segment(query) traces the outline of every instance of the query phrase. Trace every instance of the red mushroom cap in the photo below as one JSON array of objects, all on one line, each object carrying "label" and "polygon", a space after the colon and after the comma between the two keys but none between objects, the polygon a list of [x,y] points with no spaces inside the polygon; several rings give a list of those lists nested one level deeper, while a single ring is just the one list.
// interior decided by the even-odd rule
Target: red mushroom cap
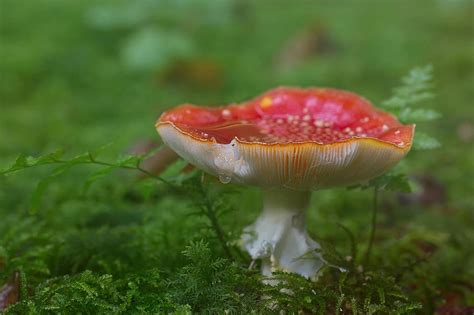
[{"label": "red mushroom cap", "polygon": [[353,93],[334,89],[320,88],[310,88],[306,89],[281,87],[263,94],[248,102],[215,108],[201,107],[188,104],[181,105],[162,114],[156,125],[158,131],[168,145],[186,160],[210,173],[235,182],[263,186],[305,190],[352,184],[380,175],[392,167],[410,150],[414,132],[414,125],[402,125],[395,117],[372,106],[369,101]]}]

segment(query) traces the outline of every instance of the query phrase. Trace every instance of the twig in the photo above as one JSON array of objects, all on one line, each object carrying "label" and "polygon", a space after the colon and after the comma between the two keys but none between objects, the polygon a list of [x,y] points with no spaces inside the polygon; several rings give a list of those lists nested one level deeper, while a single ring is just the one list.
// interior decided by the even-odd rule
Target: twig
[{"label": "twig", "polygon": [[248,267],[248,270],[252,270],[254,268],[256,261],[257,260],[253,259],[252,260]]}]

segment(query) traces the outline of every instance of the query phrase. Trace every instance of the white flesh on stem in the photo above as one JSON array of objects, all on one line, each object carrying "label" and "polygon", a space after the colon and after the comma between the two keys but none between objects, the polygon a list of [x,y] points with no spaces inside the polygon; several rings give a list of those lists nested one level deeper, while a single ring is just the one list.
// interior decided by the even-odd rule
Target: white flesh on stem
[{"label": "white flesh on stem", "polygon": [[305,213],[308,206],[311,192],[307,191],[279,190],[264,190],[264,203],[262,213],[253,224],[245,228],[241,238],[244,247],[253,259],[262,259],[262,275],[271,276],[274,271],[294,272],[311,279],[316,279],[318,271],[326,263],[315,250],[320,248],[319,244],[310,238],[306,230]]}]

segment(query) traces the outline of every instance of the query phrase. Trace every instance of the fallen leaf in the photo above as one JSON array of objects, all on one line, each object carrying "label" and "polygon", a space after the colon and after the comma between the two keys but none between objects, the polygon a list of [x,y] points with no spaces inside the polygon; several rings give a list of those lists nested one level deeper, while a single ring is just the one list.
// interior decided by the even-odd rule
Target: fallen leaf
[{"label": "fallen leaf", "polygon": [[459,293],[453,292],[449,292],[444,295],[444,303],[436,309],[436,314],[441,315],[474,315],[474,306],[465,306],[461,305],[460,301],[461,297]]},{"label": "fallen leaf", "polygon": [[466,122],[459,125],[457,129],[458,136],[462,142],[470,142],[474,140],[474,126],[471,124]]},{"label": "fallen leaf", "polygon": [[327,29],[322,26],[312,26],[312,27],[305,29],[296,35],[287,42],[275,58],[276,69],[282,71],[286,71],[290,70],[301,63],[316,56],[328,55],[337,51],[337,46]]},{"label": "fallen leaf", "polygon": [[211,89],[217,89],[221,87],[223,82],[223,73],[218,64],[211,60],[203,59],[192,59],[190,60],[179,60],[171,64],[158,74],[158,80],[167,84],[180,85]]},{"label": "fallen leaf", "polygon": [[447,194],[446,187],[432,175],[421,175],[417,176],[413,176],[412,178],[419,187],[420,189],[410,193],[398,193],[398,199],[401,204],[407,205],[411,205],[420,204],[425,206],[438,204],[445,205],[447,201]]},{"label": "fallen leaf", "polygon": [[20,277],[18,272],[15,272],[7,283],[0,288],[0,311],[4,310],[10,305],[17,303],[19,299],[20,289]]},{"label": "fallen leaf", "polygon": [[[167,147],[164,147],[153,155],[141,162],[140,167],[149,172],[153,174],[158,175],[179,158],[179,157],[174,151]],[[154,141],[146,139],[138,141],[127,150],[127,153],[135,155],[141,155],[145,154],[158,147],[158,143]],[[141,178],[146,176],[145,174],[139,173]]]}]

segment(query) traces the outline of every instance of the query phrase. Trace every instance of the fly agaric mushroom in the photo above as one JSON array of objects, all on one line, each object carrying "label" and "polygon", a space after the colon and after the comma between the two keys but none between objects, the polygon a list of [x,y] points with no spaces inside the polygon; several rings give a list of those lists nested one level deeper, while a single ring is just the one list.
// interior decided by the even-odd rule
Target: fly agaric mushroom
[{"label": "fly agaric mushroom", "polygon": [[324,261],[316,251],[320,245],[308,236],[305,225],[305,211],[308,205],[311,190],[350,185],[368,180],[384,173],[400,161],[411,148],[415,125],[403,125],[393,116],[373,107],[370,102],[355,94],[340,90],[324,88],[294,88],[280,87],[263,94],[247,102],[216,108],[201,107],[188,104],[181,105],[162,114],[157,123],[156,127],[164,142],[183,158],[202,170],[219,177],[222,183],[235,183],[263,187],[264,197],[263,212],[254,224],[245,228],[241,239],[244,247],[253,259],[262,259],[262,274],[269,276],[275,270],[294,272],[308,278],[315,278]]}]

